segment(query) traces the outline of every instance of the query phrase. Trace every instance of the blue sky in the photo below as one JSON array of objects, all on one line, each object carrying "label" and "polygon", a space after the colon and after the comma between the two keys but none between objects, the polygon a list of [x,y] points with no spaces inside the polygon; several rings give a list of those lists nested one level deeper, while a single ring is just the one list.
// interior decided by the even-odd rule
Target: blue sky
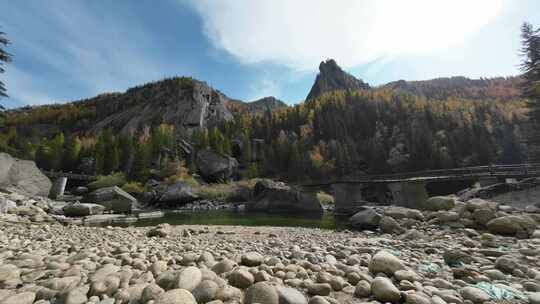
[{"label": "blue sky", "polygon": [[174,75],[191,76],[204,81],[233,98],[249,100],[272,95],[292,104],[304,100],[317,73],[318,63],[325,58],[333,58],[348,71],[373,85],[401,79],[416,80],[458,75],[475,78],[514,75],[518,73],[519,27],[524,20],[540,27],[540,0],[408,0],[348,0],[330,1],[320,0],[274,1],[240,0],[175,0],[141,1],[122,0],[108,1],[37,0],[13,1],[0,1],[0,26],[12,42],[8,49],[14,56],[5,74],[0,76],[6,83],[10,97],[0,101],[10,107],[71,101],[107,92],[123,91],[132,86]]}]

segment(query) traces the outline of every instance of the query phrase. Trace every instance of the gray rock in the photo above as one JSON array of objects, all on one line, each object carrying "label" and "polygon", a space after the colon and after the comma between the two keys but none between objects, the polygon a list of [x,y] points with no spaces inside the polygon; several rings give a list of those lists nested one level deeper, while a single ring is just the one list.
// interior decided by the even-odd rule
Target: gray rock
[{"label": "gray rock", "polygon": [[362,280],[363,281],[359,281],[355,288],[354,296],[361,298],[366,298],[370,296],[371,294],[371,285],[368,281]]},{"label": "gray rock", "polygon": [[382,233],[393,233],[400,234],[404,232],[405,231],[397,221],[393,218],[389,216],[383,216],[379,223],[379,227]]},{"label": "gray rock", "polygon": [[263,261],[264,257],[260,254],[257,252],[249,252],[242,255],[241,260],[242,264],[248,266],[256,266],[260,265]]},{"label": "gray rock", "polygon": [[97,215],[101,214],[105,211],[105,207],[101,205],[96,204],[84,203],[73,203],[75,204],[70,204],[63,207],[63,211],[66,216],[73,217],[79,217],[93,215]]},{"label": "gray rock", "polygon": [[427,296],[423,294],[416,292],[414,293],[410,293],[406,294],[406,297],[405,302],[408,304],[432,304],[431,299]]},{"label": "gray rock", "polygon": [[234,268],[235,264],[233,261],[228,260],[224,260],[217,263],[212,267],[212,271],[219,275],[220,274],[231,271]]},{"label": "gray rock", "polygon": [[2,300],[1,300],[0,304],[32,304],[36,298],[36,294],[33,292],[23,292],[13,295],[7,297]]},{"label": "gray rock", "polygon": [[419,210],[396,206],[392,206],[385,209],[384,214],[385,216],[389,216],[395,219],[405,219],[407,218],[414,219],[422,221],[424,220],[424,216],[423,215]]},{"label": "gray rock", "polygon": [[167,237],[171,232],[171,228],[169,224],[165,223],[163,224],[161,224],[153,228],[147,232],[147,236],[150,237],[156,236],[159,237]]},{"label": "gray rock", "polygon": [[193,191],[192,187],[181,181],[176,182],[172,184],[159,183],[153,186],[150,191],[144,194],[145,202],[151,204],[159,204],[168,207],[172,207],[189,203],[194,201],[198,199],[198,197]]},{"label": "gray rock", "polygon": [[308,302],[306,298],[301,292],[294,288],[278,285],[275,287],[279,297],[279,304],[307,304]]},{"label": "gray rock", "polygon": [[6,153],[0,153],[0,187],[12,188],[20,191],[26,194],[33,195],[37,195],[47,197],[49,194],[50,189],[52,185],[51,181],[39,170],[33,161],[17,159]]},{"label": "gray rock", "polygon": [[369,268],[370,272],[374,274],[379,273],[384,273],[388,275],[393,275],[396,271],[405,269],[405,267],[401,260],[387,251],[381,250],[374,255],[371,260],[369,264]]},{"label": "gray rock", "polygon": [[165,292],[161,287],[156,284],[150,284],[144,288],[141,296],[141,300],[144,304],[145,303],[151,300],[157,300],[161,294]]},{"label": "gray rock", "polygon": [[184,289],[172,289],[161,294],[156,301],[155,304],[197,304],[196,300],[192,294],[188,291]]},{"label": "gray rock", "polygon": [[247,211],[268,212],[298,212],[320,214],[323,212],[323,208],[315,193],[299,191],[299,189],[280,183],[265,179],[258,182],[254,187],[253,194],[254,200],[249,202],[246,206]]},{"label": "gray rock", "polygon": [[202,273],[200,269],[196,267],[191,266],[184,269],[179,273],[175,284],[176,288],[183,289],[191,291],[197,287],[201,283],[202,279]]},{"label": "gray rock", "polygon": [[533,292],[535,293],[530,293],[527,295],[530,304],[540,304],[540,292]]},{"label": "gray rock", "polygon": [[441,196],[436,196],[434,197],[430,197],[425,203],[425,209],[427,210],[436,211],[445,210],[449,210],[453,208],[455,204],[455,199],[451,197]]},{"label": "gray rock", "polygon": [[192,293],[198,303],[206,303],[213,300],[215,297],[219,288],[218,284],[213,281],[209,280],[203,280],[192,292]]},{"label": "gray rock", "polygon": [[470,286],[468,286],[461,289],[460,288],[460,293],[463,298],[463,299],[472,301],[472,302],[476,304],[485,302],[490,300],[490,296],[487,294],[482,290],[478,288]]},{"label": "gray rock", "polygon": [[358,212],[353,215],[349,220],[349,222],[353,228],[358,229],[377,229],[382,218],[382,216],[376,212],[373,208],[369,208],[365,207],[365,209]]},{"label": "gray rock", "polygon": [[206,149],[208,150],[201,150],[197,152],[196,163],[200,175],[208,182],[223,182],[232,178],[234,174],[236,174],[238,167],[238,161],[234,158],[227,155],[218,153],[214,151]]},{"label": "gray rock", "polygon": [[473,218],[475,222],[483,226],[484,226],[491,220],[495,218],[496,218],[496,211],[492,209],[484,208],[479,208],[473,211]]},{"label": "gray rock", "polygon": [[308,285],[307,290],[308,288],[308,293],[315,295],[326,296],[328,296],[332,290],[332,288],[330,284],[326,283],[315,283]]},{"label": "gray rock", "polygon": [[321,296],[314,296],[309,300],[308,304],[330,304],[330,303],[325,297]]},{"label": "gray rock", "polygon": [[0,197],[0,214],[2,213],[6,213],[11,209],[13,209],[17,207],[16,203],[12,201],[2,197]]},{"label": "gray rock", "polygon": [[375,299],[379,301],[384,302],[398,303],[401,299],[401,295],[399,289],[394,285],[390,279],[383,277],[378,277],[373,280],[371,287],[371,291]]},{"label": "gray rock", "polygon": [[254,277],[251,273],[246,270],[241,269],[237,269],[230,273],[229,278],[228,276],[229,283],[233,286],[244,289],[250,286],[255,282]]},{"label": "gray rock", "polygon": [[271,285],[265,282],[260,282],[253,285],[249,288],[247,290],[244,297],[244,304],[254,304],[256,303],[261,304],[279,304],[279,296],[275,288]]},{"label": "gray rock", "polygon": [[486,225],[489,232],[502,235],[519,236],[519,235],[528,236],[532,235],[537,225],[535,221],[531,217],[523,215],[524,216],[511,215],[499,217],[489,221]]},{"label": "gray rock", "polygon": [[137,199],[132,196],[118,187],[114,185],[113,187],[109,187],[98,189],[88,194],[84,198],[84,202],[98,204],[104,206],[106,210],[109,210],[118,213],[131,213],[132,210],[137,201]]},{"label": "gray rock", "polygon": [[474,260],[471,254],[457,249],[449,249],[451,250],[446,250],[443,254],[443,258],[446,264],[450,266],[458,266],[461,264],[469,264],[473,262],[474,262]]}]

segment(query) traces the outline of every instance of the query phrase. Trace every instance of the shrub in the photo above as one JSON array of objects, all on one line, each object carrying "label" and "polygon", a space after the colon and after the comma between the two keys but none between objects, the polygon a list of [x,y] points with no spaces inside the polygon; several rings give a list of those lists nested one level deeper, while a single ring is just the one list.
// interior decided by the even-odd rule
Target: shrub
[{"label": "shrub", "polygon": [[123,190],[131,194],[139,194],[145,191],[143,184],[139,182],[129,182],[125,184],[122,187]]},{"label": "shrub", "polygon": [[317,193],[317,197],[320,203],[323,204],[334,204],[334,197],[331,195],[322,191],[320,191]]},{"label": "shrub", "polygon": [[165,183],[172,184],[178,181],[181,181],[193,187],[200,185],[195,178],[189,174],[189,170],[186,167],[184,161],[180,161],[182,162],[177,162],[171,163],[165,168],[160,171],[164,174],[160,177],[164,177]]},{"label": "shrub", "polygon": [[97,177],[97,180],[87,185],[90,190],[94,190],[107,187],[117,186],[121,187],[122,186],[126,183],[126,178],[124,174],[119,172],[115,173],[110,174],[112,175],[101,176],[101,175]]}]

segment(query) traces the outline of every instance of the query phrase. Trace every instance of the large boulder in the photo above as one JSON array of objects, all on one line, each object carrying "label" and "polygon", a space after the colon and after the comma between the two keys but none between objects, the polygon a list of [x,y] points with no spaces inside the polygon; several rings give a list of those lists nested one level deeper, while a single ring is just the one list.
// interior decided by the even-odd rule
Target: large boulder
[{"label": "large boulder", "polygon": [[316,193],[311,193],[303,192],[293,187],[291,187],[283,183],[275,182],[268,180],[261,180],[254,186],[254,200],[250,202],[245,206],[248,211],[273,212],[300,212],[315,213],[319,214],[323,212],[323,208],[316,196]]},{"label": "large boulder", "polygon": [[425,205],[423,209],[427,210],[436,211],[445,210],[449,210],[453,208],[455,204],[455,200],[453,197],[441,196],[433,196],[435,197],[430,197],[425,203]]},{"label": "large boulder", "polygon": [[104,206],[106,210],[108,210],[119,213],[131,213],[133,207],[136,203],[137,199],[132,196],[118,187],[114,185],[113,187],[109,187],[98,189],[90,193],[84,197],[84,202],[89,203],[98,204]]},{"label": "large boulder", "polygon": [[48,196],[52,184],[48,177],[45,176],[37,167],[34,161],[17,159],[6,153],[0,153],[0,187],[12,188],[30,195]]},{"label": "large boulder", "polygon": [[238,167],[238,161],[234,158],[224,154],[218,153],[214,151],[206,149],[198,152],[196,159],[196,165],[198,169],[201,176],[208,182],[223,182],[232,178],[236,174]]},{"label": "large boulder", "polygon": [[169,206],[175,206],[185,204],[193,201],[198,199],[198,197],[193,191],[191,187],[185,183],[180,181],[178,181],[172,184],[165,184],[161,183],[152,185],[149,185],[150,190],[144,193],[144,199],[146,203],[153,204],[157,204]]},{"label": "large boulder", "polygon": [[105,209],[105,207],[101,205],[88,203],[73,203],[75,204],[70,204],[63,207],[64,216],[65,215],[71,217],[79,217],[93,215],[102,214]]},{"label": "large boulder", "polygon": [[382,218],[382,216],[373,209],[374,208],[364,207],[364,209],[356,213],[351,217],[350,216],[349,222],[353,228],[360,229],[377,229]]},{"label": "large boulder", "polygon": [[522,216],[512,215],[495,218],[486,223],[489,232],[496,234],[514,236],[520,236],[527,237],[531,235],[536,230],[537,224],[531,217],[524,215]]}]

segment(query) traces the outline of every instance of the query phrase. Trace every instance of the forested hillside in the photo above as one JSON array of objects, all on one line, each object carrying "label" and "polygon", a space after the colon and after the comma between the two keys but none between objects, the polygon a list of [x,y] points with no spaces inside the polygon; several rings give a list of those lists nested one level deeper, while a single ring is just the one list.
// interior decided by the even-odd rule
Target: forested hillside
[{"label": "forested hillside", "polygon": [[[519,78],[502,78],[473,80],[462,77],[413,82],[399,81],[381,87],[330,91],[293,107],[288,107],[273,97],[250,103],[233,100],[208,87],[192,89],[206,84],[189,78],[176,78],[131,89],[123,94],[107,94],[79,102],[12,111],[7,114],[0,139],[1,149],[24,158],[35,159],[41,168],[104,174],[121,171],[133,179],[142,181],[173,163],[195,172],[193,158],[179,152],[178,141],[184,140],[192,145],[194,151],[209,148],[239,159],[244,177],[271,176],[291,180],[307,180],[364,174],[397,172],[479,165],[493,163],[518,163],[525,160],[524,147],[520,144],[523,124],[526,120],[525,101],[519,98]],[[200,92],[210,92],[209,104],[214,110],[190,115],[191,106],[209,97]],[[146,116],[140,113],[145,109],[155,109]],[[182,104],[187,110],[179,111]],[[192,126],[187,133],[186,126]]]}]

